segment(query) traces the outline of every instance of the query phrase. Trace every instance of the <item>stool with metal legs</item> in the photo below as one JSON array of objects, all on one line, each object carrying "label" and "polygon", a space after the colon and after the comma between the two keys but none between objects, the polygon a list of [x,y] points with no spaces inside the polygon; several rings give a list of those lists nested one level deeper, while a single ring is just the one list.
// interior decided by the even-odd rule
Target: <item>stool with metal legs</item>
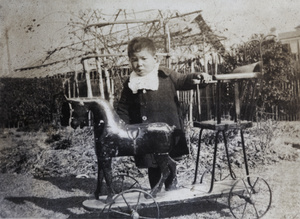
[{"label": "stool with metal legs", "polygon": [[[255,63],[247,66],[243,66],[241,73],[226,74],[222,75],[217,75],[213,76],[216,83],[216,120],[202,121],[194,121],[194,127],[200,128],[197,154],[195,172],[193,184],[195,184],[197,180],[198,169],[200,156],[201,144],[203,130],[206,129],[211,130],[216,132],[215,138],[212,169],[211,178],[210,188],[208,192],[210,193],[213,189],[215,178],[215,171],[217,155],[218,143],[218,138],[221,132],[222,133],[224,141],[225,150],[227,158],[227,163],[230,175],[232,179],[236,178],[235,174],[232,169],[230,162],[228,149],[227,140],[225,132],[228,130],[239,130],[240,135],[245,167],[246,174],[248,177],[249,173],[246,151],[243,133],[243,130],[252,126],[252,121],[244,121],[240,120],[240,103],[238,81],[244,79],[255,79],[259,76],[259,72],[250,72],[246,70],[250,69],[257,69],[257,65],[260,63]],[[234,120],[229,120],[221,121],[221,108],[220,104],[221,98],[221,83],[234,81],[234,94],[235,116]],[[200,94],[199,89],[197,89],[198,105],[200,100],[199,96]],[[247,72],[242,72],[245,70]]]}]

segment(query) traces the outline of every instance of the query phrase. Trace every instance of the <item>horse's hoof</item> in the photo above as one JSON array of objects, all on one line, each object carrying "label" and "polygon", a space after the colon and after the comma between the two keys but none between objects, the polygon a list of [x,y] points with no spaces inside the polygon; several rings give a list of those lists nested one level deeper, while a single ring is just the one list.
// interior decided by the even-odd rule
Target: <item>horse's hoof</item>
[{"label": "horse's hoof", "polygon": [[168,186],[166,186],[165,190],[168,191],[177,190],[178,186],[177,188],[177,180],[174,180],[172,184]]},{"label": "horse's hoof", "polygon": [[168,187],[167,186],[165,190],[168,191],[178,190],[177,189],[177,185],[172,185]]}]

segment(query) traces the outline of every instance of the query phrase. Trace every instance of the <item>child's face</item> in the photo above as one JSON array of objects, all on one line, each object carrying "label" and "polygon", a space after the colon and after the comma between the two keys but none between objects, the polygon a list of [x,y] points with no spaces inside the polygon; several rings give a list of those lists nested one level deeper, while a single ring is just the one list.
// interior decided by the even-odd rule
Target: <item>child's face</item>
[{"label": "child's face", "polygon": [[147,49],[143,49],[139,52],[137,52],[133,54],[130,58],[130,62],[134,71],[136,72],[136,74],[140,76],[144,76],[150,73],[154,68],[157,62],[157,60],[156,56],[153,56]]}]

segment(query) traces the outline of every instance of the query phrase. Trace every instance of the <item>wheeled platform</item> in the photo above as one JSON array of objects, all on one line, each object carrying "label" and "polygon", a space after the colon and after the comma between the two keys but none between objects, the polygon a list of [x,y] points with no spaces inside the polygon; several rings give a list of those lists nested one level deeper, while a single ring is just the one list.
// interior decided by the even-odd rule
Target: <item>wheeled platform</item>
[{"label": "wheeled platform", "polygon": [[[203,184],[187,185],[181,188],[171,191],[160,191],[155,198],[156,202],[159,203],[159,206],[169,205],[186,202],[197,202],[201,200],[211,199],[214,198],[229,194],[231,188],[235,181],[233,180],[226,180],[215,183],[214,190],[210,193],[207,192],[207,187],[209,186]],[[84,201],[83,203],[84,207],[90,210],[96,210],[94,209],[100,210],[104,209],[108,204],[105,204],[106,196],[100,196],[98,200],[93,199]],[[141,200],[145,206],[151,201],[141,196]],[[133,202],[136,200],[132,201],[131,198],[127,202]],[[132,199],[137,199],[133,194]],[[148,190],[143,190],[146,192]]]},{"label": "wheeled platform", "polygon": [[[245,216],[253,218],[261,218],[270,208],[272,197],[271,189],[265,180],[259,177],[253,176],[249,176],[243,179],[231,180],[224,180],[215,182],[214,189],[209,194],[207,190],[210,185],[202,184],[186,185],[172,191],[161,191],[156,197],[152,197],[147,190],[136,188],[125,190],[114,196],[112,203],[105,203],[106,196],[100,196],[99,200],[91,199],[83,202],[84,207],[89,210],[98,210],[109,215],[109,218],[160,218],[160,208],[167,206],[173,206],[185,204],[200,203],[204,201],[212,200],[223,197],[228,197],[228,205],[233,216],[237,218],[244,218]],[[268,200],[266,202],[266,196]]]}]

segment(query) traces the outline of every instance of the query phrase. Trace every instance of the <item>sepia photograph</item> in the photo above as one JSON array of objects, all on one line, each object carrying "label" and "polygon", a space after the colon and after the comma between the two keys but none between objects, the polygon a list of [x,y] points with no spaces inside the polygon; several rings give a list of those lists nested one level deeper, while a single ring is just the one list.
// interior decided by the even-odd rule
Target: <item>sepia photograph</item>
[{"label": "sepia photograph", "polygon": [[227,219],[236,218],[293,219],[300,218],[300,3],[296,0],[163,0],[0,0],[0,218],[110,218]]}]

